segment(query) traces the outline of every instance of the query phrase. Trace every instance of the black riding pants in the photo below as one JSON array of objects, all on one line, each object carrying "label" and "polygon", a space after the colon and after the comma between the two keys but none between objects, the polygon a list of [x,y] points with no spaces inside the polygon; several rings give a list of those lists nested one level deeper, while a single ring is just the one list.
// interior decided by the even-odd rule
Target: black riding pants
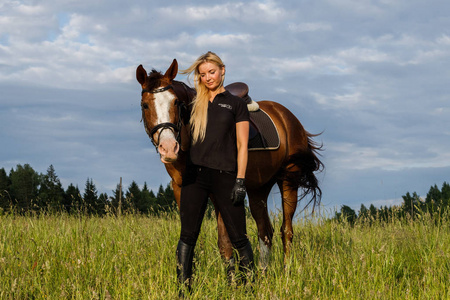
[{"label": "black riding pants", "polygon": [[221,214],[232,244],[236,248],[240,248],[244,246],[249,242],[246,233],[246,227],[245,208],[244,204],[237,206],[233,206],[231,198],[231,192],[236,180],[236,174],[204,167],[190,166],[188,171],[183,176],[183,184],[181,192],[180,208],[181,230],[180,240],[189,245],[195,246],[198,237],[205,212],[209,194],[214,198],[216,207]]}]

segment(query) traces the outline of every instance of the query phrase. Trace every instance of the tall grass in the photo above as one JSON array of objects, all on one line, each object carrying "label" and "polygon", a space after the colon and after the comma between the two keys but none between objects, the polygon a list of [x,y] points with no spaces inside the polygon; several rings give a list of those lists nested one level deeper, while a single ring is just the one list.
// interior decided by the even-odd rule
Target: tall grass
[{"label": "tall grass", "polygon": [[[437,221],[434,216],[425,215],[419,220],[393,220],[388,223],[359,224],[353,225],[325,220],[300,220],[295,225],[295,234],[290,257],[284,259],[280,237],[275,237],[270,265],[264,273],[259,272],[251,290],[245,287],[232,288],[227,285],[224,265],[220,257],[216,243],[217,234],[215,220],[205,218],[196,250],[192,299],[435,299],[450,298],[450,225],[448,221]],[[174,299],[178,297],[175,270],[175,252],[180,228],[177,212],[161,217],[149,217],[134,215],[95,217],[63,215],[30,216],[0,215],[0,299]],[[248,220],[248,231],[258,259],[256,227],[253,220]],[[279,228],[282,221],[274,217],[275,228]]]}]

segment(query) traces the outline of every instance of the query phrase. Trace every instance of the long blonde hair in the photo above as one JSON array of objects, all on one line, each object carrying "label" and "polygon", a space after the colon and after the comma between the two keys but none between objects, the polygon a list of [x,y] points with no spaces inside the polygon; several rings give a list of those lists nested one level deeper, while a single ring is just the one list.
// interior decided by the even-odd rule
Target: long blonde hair
[{"label": "long blonde hair", "polygon": [[[201,55],[190,67],[184,70],[180,70],[179,73],[188,75],[188,79],[194,72],[194,84],[197,94],[192,104],[192,109],[190,121],[192,138],[193,144],[203,141],[205,137],[207,122],[207,117],[209,97],[209,90],[201,81],[199,71],[199,67],[202,63],[209,62],[216,64],[221,68],[224,68],[225,66],[219,56],[210,51],[205,54]],[[219,88],[223,86],[224,76],[222,78]]]}]

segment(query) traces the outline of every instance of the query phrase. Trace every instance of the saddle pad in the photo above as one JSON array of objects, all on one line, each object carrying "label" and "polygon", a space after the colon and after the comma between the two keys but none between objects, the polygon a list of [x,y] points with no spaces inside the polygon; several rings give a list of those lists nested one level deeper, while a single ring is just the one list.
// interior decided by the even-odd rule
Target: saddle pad
[{"label": "saddle pad", "polygon": [[280,139],[276,128],[270,116],[261,109],[250,112],[250,126],[255,128],[257,132],[256,134],[252,134],[249,140],[249,144],[248,145],[249,151],[262,150],[275,150],[279,148],[280,144]]}]

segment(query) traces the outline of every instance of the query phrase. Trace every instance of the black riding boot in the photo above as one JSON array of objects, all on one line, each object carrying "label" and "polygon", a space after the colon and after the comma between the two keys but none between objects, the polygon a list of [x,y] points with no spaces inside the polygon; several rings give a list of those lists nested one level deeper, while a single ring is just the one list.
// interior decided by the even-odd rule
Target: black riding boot
[{"label": "black riding boot", "polygon": [[242,276],[242,282],[246,284],[247,281],[252,282],[254,281],[254,274],[255,270],[253,253],[252,248],[250,243],[249,241],[246,245],[241,248],[237,249],[239,257],[239,266],[240,276]]},{"label": "black riding boot", "polygon": [[191,245],[186,244],[180,240],[178,244],[176,252],[177,260],[177,275],[178,281],[181,286],[180,292],[182,292],[185,286],[190,293],[191,287],[192,266],[194,251],[194,246],[189,246]]}]

